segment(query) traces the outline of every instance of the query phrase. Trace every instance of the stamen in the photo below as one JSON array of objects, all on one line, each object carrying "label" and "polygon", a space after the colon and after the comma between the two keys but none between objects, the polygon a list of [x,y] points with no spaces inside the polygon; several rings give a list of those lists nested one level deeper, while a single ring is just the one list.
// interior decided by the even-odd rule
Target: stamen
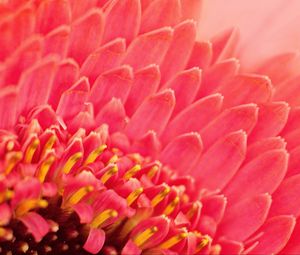
[{"label": "stamen", "polygon": [[177,195],[174,200],[166,207],[163,213],[163,214],[168,215],[170,215],[176,207],[178,204],[180,200],[180,199]]},{"label": "stamen", "polygon": [[32,159],[37,148],[40,143],[39,139],[37,138],[35,138],[27,148],[25,154],[24,162],[27,163],[31,163]]},{"label": "stamen", "polygon": [[83,154],[82,152],[78,152],[74,154],[68,159],[63,168],[63,172],[66,174],[68,174],[71,170],[72,168],[81,157],[82,159]]},{"label": "stamen", "polygon": [[104,145],[99,146],[99,147],[90,153],[86,160],[85,159],[84,165],[87,165],[94,162],[97,158],[107,147],[108,146],[104,144]]},{"label": "stamen", "polygon": [[147,176],[150,180],[153,178],[158,171],[159,170],[159,166],[156,165],[154,166],[148,171]]},{"label": "stamen", "polygon": [[197,210],[199,205],[197,203],[193,203],[193,204],[190,210],[187,212],[186,217],[189,219],[191,219]]},{"label": "stamen", "polygon": [[103,184],[104,184],[114,175],[118,172],[118,167],[117,165],[113,165],[109,170],[104,173],[104,174],[100,179]]},{"label": "stamen", "polygon": [[6,147],[7,151],[12,151],[14,147],[15,144],[13,140],[9,140],[11,141],[7,142]]},{"label": "stamen", "polygon": [[112,163],[116,163],[117,162],[119,158],[118,159],[118,154],[117,156],[116,154],[112,156],[107,163],[108,164]]},{"label": "stamen", "polygon": [[154,227],[148,228],[144,231],[143,232],[138,234],[133,238],[133,242],[139,247],[141,246],[153,236],[158,230],[158,229],[155,225]]},{"label": "stamen", "polygon": [[0,203],[1,203],[8,200],[12,198],[14,194],[14,192],[10,190],[7,190],[3,192],[0,192]]},{"label": "stamen", "polygon": [[165,190],[163,190],[151,200],[151,204],[153,208],[154,207],[160,203],[169,193],[171,190],[169,186],[167,186],[163,189]]},{"label": "stamen", "polygon": [[138,164],[134,166],[125,173],[123,177],[124,180],[128,180],[132,177],[139,171],[141,170],[141,165]]},{"label": "stamen", "polygon": [[159,248],[166,249],[168,249],[174,246],[182,240],[188,237],[188,233],[184,232],[182,233],[181,233],[177,235],[172,237],[166,241],[159,245]]},{"label": "stamen", "polygon": [[39,168],[38,171],[37,177],[42,184],[44,182],[48,172],[49,172],[50,167],[51,167],[55,160],[55,157],[52,155],[51,155],[46,159],[45,159]]},{"label": "stamen", "polygon": [[197,246],[196,251],[197,252],[198,252],[204,248],[204,247],[208,245],[211,240],[212,239],[208,236],[206,234]]},{"label": "stamen", "polygon": [[85,195],[94,190],[94,187],[90,185],[86,186],[81,188],[73,194],[72,195],[68,200],[68,203],[72,205],[74,205],[78,203]]},{"label": "stamen", "polygon": [[6,168],[5,169],[5,174],[7,175],[13,170],[17,163],[21,160],[23,155],[22,152],[18,151],[14,152],[11,152],[11,155],[9,157]]},{"label": "stamen", "polygon": [[42,158],[46,153],[47,151],[51,150],[57,139],[58,138],[54,135],[50,136],[50,137],[44,146],[41,156]]},{"label": "stamen", "polygon": [[45,208],[49,205],[48,204],[47,200],[39,199],[29,199],[20,203],[16,209],[15,214],[16,212],[17,217],[19,217],[25,214],[29,211],[36,208]]},{"label": "stamen", "polygon": [[127,203],[129,207],[140,195],[143,191],[143,188],[141,187],[137,189],[130,193],[126,199],[127,199]]},{"label": "stamen", "polygon": [[111,218],[114,218],[118,216],[118,212],[115,210],[111,209],[107,209],[100,213],[99,215],[95,217],[90,225],[93,228],[98,228],[100,226],[106,221]]}]

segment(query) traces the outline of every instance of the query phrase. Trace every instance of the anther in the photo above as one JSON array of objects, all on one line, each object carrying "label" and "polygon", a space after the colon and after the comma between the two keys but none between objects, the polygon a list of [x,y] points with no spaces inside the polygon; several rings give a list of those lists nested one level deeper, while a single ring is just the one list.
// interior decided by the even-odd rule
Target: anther
[{"label": "anther", "polygon": [[57,139],[58,138],[54,135],[51,135],[50,137],[44,146],[41,156],[42,158],[46,153],[47,151],[51,150]]},{"label": "anther", "polygon": [[148,228],[144,231],[138,234],[133,238],[133,242],[139,247],[141,246],[149,240],[158,230],[159,229],[155,226],[154,226],[150,228]]},{"label": "anther", "polygon": [[174,210],[178,204],[180,200],[180,199],[177,195],[172,202],[168,204],[168,205],[165,209],[163,213],[163,214],[168,215],[170,215]]},{"label": "anther", "polygon": [[5,169],[5,174],[7,175],[13,170],[17,163],[21,160],[23,155],[21,151],[17,151],[15,152],[11,152],[8,159],[7,160],[6,166]]},{"label": "anther", "polygon": [[178,243],[184,239],[188,237],[188,233],[184,232],[182,233],[181,233],[172,237],[161,244],[160,243],[159,248],[164,249],[168,249],[174,246]]},{"label": "anther", "polygon": [[14,193],[13,191],[7,189],[6,191],[2,192],[0,192],[0,203],[4,202],[5,201],[9,200],[13,197]]},{"label": "anther", "polygon": [[33,140],[27,148],[25,153],[24,162],[27,163],[31,163],[32,159],[37,148],[39,146],[40,142],[38,138],[34,138]]},{"label": "anther", "polygon": [[68,203],[72,205],[74,205],[78,203],[85,195],[94,190],[94,187],[90,185],[83,187],[78,190],[73,194],[71,196],[68,200]]},{"label": "anther", "polygon": [[204,248],[204,247],[208,245],[211,240],[211,238],[209,236],[205,235],[197,246],[196,251],[197,252],[198,252]]},{"label": "anther", "polygon": [[148,171],[147,176],[150,180],[153,178],[158,171],[159,170],[159,166],[156,165],[154,166]]},{"label": "anther", "polygon": [[129,194],[126,199],[127,201],[128,206],[130,206],[140,195],[143,191],[143,189],[144,188],[140,187]]},{"label": "anther", "polygon": [[108,146],[104,144],[104,145],[99,146],[98,148],[91,152],[87,158],[84,163],[84,165],[87,165],[94,162],[101,154],[107,147]]},{"label": "anther", "polygon": [[107,209],[102,212],[97,216],[95,217],[90,225],[93,228],[98,228],[100,226],[109,219],[112,218],[116,218],[118,216],[118,212],[115,210],[111,209]]},{"label": "anther", "polygon": [[171,190],[169,186],[165,186],[165,188],[154,197],[151,201],[152,208],[153,207],[154,207],[160,203],[170,192]]},{"label": "anther", "polygon": [[45,208],[48,206],[48,202],[46,200],[40,199],[29,199],[20,203],[16,209],[15,214],[16,212],[17,217],[19,217],[25,214],[29,211],[36,208]]},{"label": "anther", "polygon": [[71,171],[72,167],[76,164],[78,160],[82,158],[83,154],[82,152],[79,152],[75,153],[68,159],[63,168],[63,172],[66,174],[67,174]]},{"label": "anther", "polygon": [[108,171],[106,171],[100,179],[103,184],[104,184],[114,175],[118,172],[118,167],[117,165],[113,165]]},{"label": "anther", "polygon": [[123,177],[124,180],[128,180],[132,177],[139,171],[141,170],[141,165],[138,164],[134,166],[125,173]]},{"label": "anther", "polygon": [[186,217],[189,219],[191,219],[194,215],[197,210],[198,210],[199,204],[197,203],[193,203],[191,209],[186,213]]},{"label": "anther", "polygon": [[48,172],[49,172],[50,167],[51,167],[55,160],[55,156],[51,155],[49,157],[44,160],[38,170],[37,177],[42,184],[44,182]]},{"label": "anther", "polygon": [[118,155],[114,154],[108,161],[107,164],[114,163],[115,163],[119,160]]}]

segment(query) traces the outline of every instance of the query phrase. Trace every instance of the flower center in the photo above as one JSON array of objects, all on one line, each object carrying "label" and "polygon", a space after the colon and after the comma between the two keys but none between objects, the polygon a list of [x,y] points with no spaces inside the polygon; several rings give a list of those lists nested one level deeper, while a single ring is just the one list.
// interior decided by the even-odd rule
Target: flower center
[{"label": "flower center", "polygon": [[193,178],[186,176],[179,176],[170,168],[153,159],[115,147],[110,142],[105,129],[100,129],[87,135],[81,130],[72,136],[62,129],[55,126],[45,129],[40,128],[36,119],[19,129],[17,134],[5,133],[1,134],[1,163],[3,167],[0,178],[0,202],[1,206],[0,229],[0,244],[1,254],[122,254],[163,254],[164,250],[179,251],[184,254],[195,254],[206,249],[211,249],[211,238],[207,235],[201,234],[199,229],[201,204],[198,200]]}]

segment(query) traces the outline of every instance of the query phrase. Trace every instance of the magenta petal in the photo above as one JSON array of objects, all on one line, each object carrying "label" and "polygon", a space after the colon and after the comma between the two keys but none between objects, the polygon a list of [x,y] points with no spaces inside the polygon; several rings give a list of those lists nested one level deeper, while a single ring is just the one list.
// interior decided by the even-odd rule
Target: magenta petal
[{"label": "magenta petal", "polygon": [[194,21],[189,20],[181,23],[177,25],[174,29],[174,33],[172,42],[167,52],[164,60],[161,66],[162,79],[162,83],[167,81],[175,74],[180,71],[184,69],[188,61],[191,54],[196,36],[196,25]]},{"label": "magenta petal", "polygon": [[206,215],[210,215],[214,219],[216,223],[220,223],[224,215],[225,209],[227,204],[227,200],[225,196],[221,195],[211,195],[213,196],[204,197],[201,201],[201,202],[203,205],[201,212],[202,214]]},{"label": "magenta petal", "polygon": [[102,107],[114,97],[120,99],[123,104],[126,100],[128,95],[133,81],[133,75],[132,68],[129,66],[125,65],[104,73],[97,78],[91,90],[89,100],[94,106],[96,115]]},{"label": "magenta petal", "polygon": [[128,64],[134,68],[134,69],[138,69],[147,66],[151,64],[161,64],[168,49],[171,43],[173,36],[173,30],[169,27],[165,27],[160,29],[149,32],[150,33],[143,34],[135,38],[128,48],[126,55],[123,61],[124,64]]},{"label": "magenta petal", "polygon": [[177,137],[167,145],[161,153],[160,159],[162,163],[170,166],[175,169],[180,173],[184,173],[188,171],[195,165],[201,154],[202,150],[202,143],[200,135],[197,133],[187,133]]},{"label": "magenta petal", "polygon": [[288,178],[284,180],[278,188],[273,194],[272,196],[273,200],[272,206],[270,212],[270,216],[281,215],[285,214],[289,215],[293,215],[297,218],[300,214],[300,203],[298,203],[298,200],[300,192],[300,176],[299,174]]},{"label": "magenta petal", "polygon": [[243,243],[234,240],[230,240],[223,238],[218,242],[221,246],[221,254],[235,254],[233,255],[243,254]]},{"label": "magenta petal", "polygon": [[122,250],[121,255],[127,255],[131,254],[136,255],[140,255],[142,253],[142,249],[140,249],[130,238],[129,240],[125,245]]},{"label": "magenta petal", "polygon": [[[196,41],[193,48],[192,52],[187,65],[188,68],[197,67],[198,67],[205,70],[209,65],[211,61],[212,57],[212,45],[209,41],[205,42],[207,41],[202,42]],[[186,0],[188,1],[190,0]]]},{"label": "magenta petal", "polygon": [[181,15],[181,5],[179,0],[153,0],[146,9],[147,10],[143,11],[141,23],[140,33],[144,33],[165,26],[172,26],[176,24],[180,21]]},{"label": "magenta petal", "polygon": [[299,219],[296,224],[295,228],[288,242],[288,243],[280,253],[281,255],[290,254],[296,255],[300,254],[300,238],[299,240],[300,234],[300,226]]},{"label": "magenta petal", "polygon": [[175,105],[175,98],[174,93],[171,89],[167,89],[150,97],[141,104],[141,105],[133,115],[127,126],[125,130],[129,137],[129,138],[134,139],[140,138],[142,136],[150,130],[154,130],[158,135],[161,134],[167,124]]},{"label": "magenta petal", "polygon": [[218,234],[221,236],[225,236],[230,239],[238,241],[243,241],[256,231],[265,221],[267,217],[271,204],[272,200],[270,194],[262,194],[241,201],[234,205],[231,204],[230,203],[226,209],[225,215],[218,229]]},{"label": "magenta petal", "polygon": [[106,25],[104,30],[103,41],[106,42],[116,38],[116,37],[120,37],[124,38],[129,42],[137,35],[140,27],[141,17],[141,5],[139,0],[119,0],[115,1],[112,1],[105,11],[105,17]]},{"label": "magenta petal", "polygon": [[89,223],[93,220],[94,214],[94,212],[92,206],[88,204],[83,202],[84,203],[79,203],[73,206],[73,208],[76,213],[80,219],[80,223],[84,224]]},{"label": "magenta petal", "polygon": [[251,251],[251,254],[275,254],[279,252],[287,243],[290,237],[295,226],[296,221],[293,216],[288,216],[283,215],[275,217],[268,220],[262,227],[259,231],[263,232],[263,236],[258,240],[259,242],[257,246]]},{"label": "magenta petal", "polygon": [[125,108],[126,108],[126,112],[130,117],[135,112],[139,105],[143,102],[146,97],[151,95],[155,93],[157,90],[160,80],[160,71],[158,66],[156,65],[150,65],[146,67],[138,70],[134,73],[134,80],[128,97],[126,101]]},{"label": "magenta petal", "polygon": [[18,92],[16,88],[17,87],[10,86],[8,87],[2,88],[0,91],[0,128],[5,128],[9,129],[12,128],[16,121],[17,117],[16,112],[17,114],[17,107],[16,109]]},{"label": "magenta petal", "polygon": [[21,218],[20,219],[22,222],[27,228],[29,233],[31,233],[34,237],[36,242],[40,242],[45,235],[49,232],[50,228],[49,224],[46,221],[43,217],[38,214],[34,212],[30,212]]},{"label": "magenta petal", "polygon": [[264,193],[268,193],[272,194],[277,187],[278,187],[286,173],[288,162],[288,153],[284,150],[272,150],[258,156],[254,159],[242,167],[237,173],[227,186],[224,191],[224,193],[230,201],[237,201],[243,198],[250,197],[257,194]]},{"label": "magenta petal", "polygon": [[12,217],[12,211],[10,207],[7,203],[4,203],[0,204],[0,225],[3,226],[4,226],[9,223]]},{"label": "magenta petal", "polygon": [[90,83],[93,84],[97,77],[104,72],[114,68],[119,65],[125,53],[126,46],[125,44],[125,40],[121,38],[118,38],[102,46],[98,49],[90,54],[86,59],[83,64],[80,70],[80,74],[89,78]]},{"label": "magenta petal", "polygon": [[69,56],[74,58],[81,65],[85,59],[87,55],[97,48],[101,43],[104,19],[102,11],[98,9],[92,9],[73,23],[71,31],[70,39]]},{"label": "magenta petal", "polygon": [[[91,0],[87,1],[75,0],[69,0],[69,1],[71,5],[72,15],[72,19],[73,21],[76,20],[82,16],[91,9],[97,5],[97,2],[99,2],[102,0]],[[104,0],[106,1],[108,0]],[[100,6],[100,3],[99,4]]]},{"label": "magenta petal", "polygon": [[101,229],[99,229],[91,228],[88,237],[83,247],[86,251],[92,254],[97,254],[102,248],[104,244],[105,240],[105,232]]}]

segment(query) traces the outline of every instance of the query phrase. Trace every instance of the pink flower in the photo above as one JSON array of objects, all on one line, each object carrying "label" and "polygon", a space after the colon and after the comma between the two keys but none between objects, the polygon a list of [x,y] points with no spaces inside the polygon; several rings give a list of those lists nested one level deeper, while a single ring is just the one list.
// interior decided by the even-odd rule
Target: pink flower
[{"label": "pink flower", "polygon": [[234,53],[238,38],[236,29],[228,29],[208,41],[198,40],[196,27],[201,1],[195,0],[10,0],[0,4],[0,235],[0,254],[149,254],[300,254],[299,238],[300,226],[296,219],[300,214],[298,195],[300,191],[299,95],[299,55],[295,53],[282,54],[251,67],[257,74],[244,73]]}]

